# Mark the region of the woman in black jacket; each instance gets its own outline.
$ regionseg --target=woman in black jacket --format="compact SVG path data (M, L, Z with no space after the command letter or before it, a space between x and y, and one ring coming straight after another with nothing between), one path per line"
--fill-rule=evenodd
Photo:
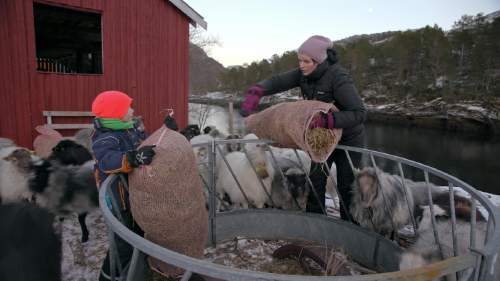
M298 55L299 67L260 82L248 89L245 96L245 100L241 106L241 114L246 117L257 109L261 97L285 91L296 87L300 87L303 98L307 100L315 100L332 103L338 108L339 112L329 112L312 120L310 127L334 128L343 128L343 133L339 144L360 147L364 145L365 136L364 123L366 116L366 110L349 74L337 61L335 50L332 47L332 42L326 37L316 35L307 39L298 49ZM337 167L337 186L342 200L345 204L341 208L341 219L348 220L350 216L346 213L351 201L351 186L354 176L344 150L335 150L327 160L328 168L334 161ZM324 163L313 163L311 167L310 176L319 199L318 201L313 192L310 192L307 205L307 212L322 213L324 209L325 195L325 189L327 174L323 168ZM352 156L353 163L357 165L361 156L355 152Z

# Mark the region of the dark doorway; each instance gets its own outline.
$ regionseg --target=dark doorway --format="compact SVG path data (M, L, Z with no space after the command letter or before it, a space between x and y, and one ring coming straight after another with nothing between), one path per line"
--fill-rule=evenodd
M36 43L37 70L46 72L69 73L100 74L103 72L102 63L102 43L101 14L97 13L80 11L38 3L33 3Z

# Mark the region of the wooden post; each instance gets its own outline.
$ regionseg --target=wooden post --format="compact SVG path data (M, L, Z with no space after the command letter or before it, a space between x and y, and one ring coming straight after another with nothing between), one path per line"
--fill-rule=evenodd
M229 98L229 110L228 124L229 122L228 130L230 135L232 135L234 134L233 123L234 112L233 103L233 97L232 94Z

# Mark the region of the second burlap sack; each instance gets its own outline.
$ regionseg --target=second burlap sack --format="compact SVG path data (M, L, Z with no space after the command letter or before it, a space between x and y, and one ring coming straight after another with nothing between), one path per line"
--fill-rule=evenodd
M208 216L205 206L205 201L201 181L199 177L195 157L191 146L184 136L163 126L140 145L156 145L155 150L156 154L150 166L137 167L129 176L129 189L131 210L135 220L145 232L145 238L170 250L196 258L202 258L208 234ZM171 276L180 274L184 271L155 259L150 258L149 262L152 267L165 275Z
M332 139L332 143L320 151L313 149L306 140L310 131L309 124L314 116L320 112L339 111L333 104L318 101L305 100L293 102L285 102L278 104L245 118L245 123L247 128L250 132L256 134L259 138L273 140L276 146L291 148L298 148L306 151L314 162L325 162L337 145L342 135L342 129L338 129L328 130L328 133Z
M65 138L57 131L48 127L43 125L39 125L34 129L40 134L34 140L33 144L34 150L36 155L43 158L48 158L52 154L52 150L60 141Z

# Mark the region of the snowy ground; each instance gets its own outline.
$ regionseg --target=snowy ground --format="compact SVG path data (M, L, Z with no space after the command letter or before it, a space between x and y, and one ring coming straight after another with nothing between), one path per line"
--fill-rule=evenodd
M100 210L96 210L88 215L86 220L89 231L89 240L85 243L81 243L81 229L76 215L67 218L59 225L62 229L63 263L62 261L62 280L67 281L94 281L98 279L98 275L107 250L107 228Z
M97 210L87 216L87 224L90 233L88 242L81 244L81 230L76 215L65 219L61 224L62 229L63 251L63 257L62 272L64 281L92 281L97 280L98 274L107 249L107 229L101 211ZM302 270L296 261L288 260L273 261L271 257L273 251L277 248L285 243L284 241L266 241L240 238L218 245L217 249L206 249L206 259L221 264L254 270L261 270L279 273L298 274ZM335 205L333 201L327 197L327 211L330 216L339 216L338 210L335 206L338 206L338 199ZM500 195L485 194L492 202L500 208Z

